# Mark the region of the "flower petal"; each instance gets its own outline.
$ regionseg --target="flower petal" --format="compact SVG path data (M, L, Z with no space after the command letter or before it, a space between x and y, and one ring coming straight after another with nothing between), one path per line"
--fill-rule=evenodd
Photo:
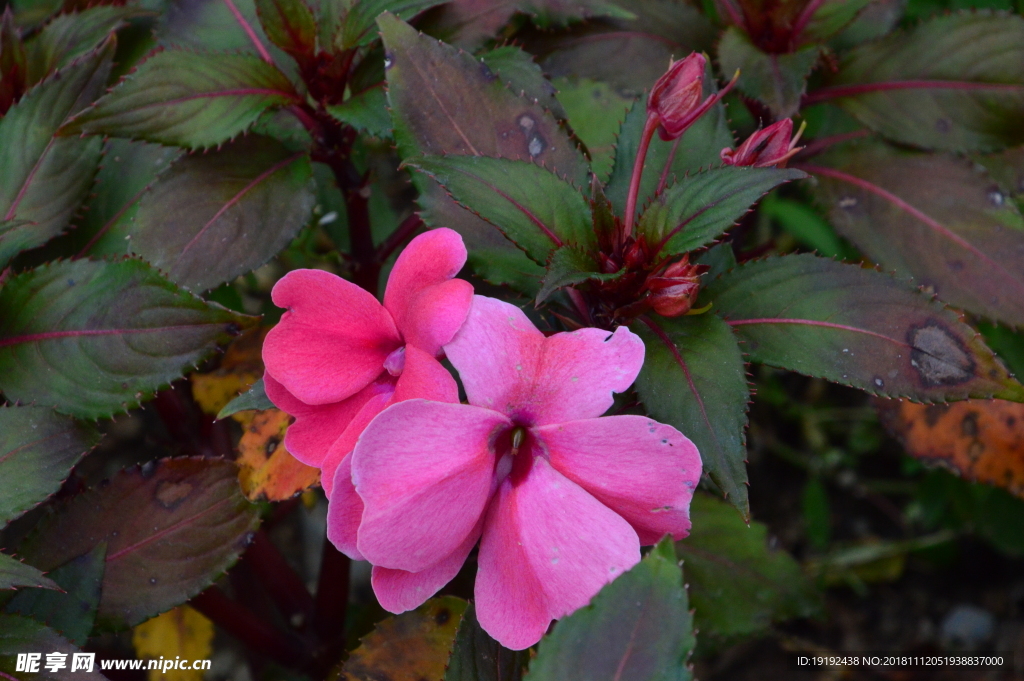
M382 373L385 357L401 345L401 340L389 313L368 293L354 284L327 272L316 270L295 270L285 275L275 286L272 293L274 304L287 309L278 325L269 332L263 345L263 358L268 371L292 394L306 404L320 405L338 402L356 393Z
M372 384L362 391L359 395L374 390L343 432L331 446L320 465L321 469L321 483L328 498L332 497L335 472L343 459L349 457L359 437L371 421L386 408L391 404L394 394L394 385L379 381Z
M398 258L388 280L383 304L392 315L406 342L422 349L432 355L437 355L442 345L451 340L466 318L472 297L473 288L468 282L452 279L466 263L467 252L460 235L451 229L441 228L423 233L411 241Z
M328 498L327 537L338 550L354 560L366 560L357 549L357 533L363 510L363 504L351 481L351 456L346 456L337 466L332 481L333 494Z
M644 347L641 339L623 326L613 333L592 327L545 338L518 307L492 298L474 295L472 308L465 324L444 351L459 373L471 404L500 411L519 421L533 425L543 425L600 416L613 404L612 392L623 392L633 383L643 363Z
M501 484L489 507L479 553L479 567L475 589L477 615L482 628L503 645L512 649L524 649L536 643L544 634L551 620L562 617L587 604L602 587L641 560L637 534L627 522L556 471L541 457L537 457L524 477L514 483L516 472Z
M335 470L342 459L350 454L363 431L376 416L392 404L409 399L420 398L443 402L458 403L458 388L453 377L434 357L412 346L407 346L405 369L397 381L391 377L380 378L348 401L361 399L361 407L344 430L331 445L327 453L317 465L322 468L322 484L327 497L331 496Z
M545 426L531 430L548 452L551 465L630 523L639 535L641 545L655 544L667 533L680 540L690 529L689 506L701 473L701 457L693 443L673 427L636 415L621 415Z
M341 435L369 397L373 394L373 384L351 397L336 403L321 405L308 405L297 398L268 373L264 373L264 381L267 397L280 409L296 418L288 428L285 437L285 447L297 460L308 465L320 467L330 448Z
M415 572L435 565L463 543L476 525L491 493L495 459L492 447L497 434L512 425L507 418L496 412L467 405L411 400L393 405L377 416L362 434L353 452L353 482L365 505L357 546L372 564Z
M459 403L459 399L457 383L449 371L432 355L416 346L408 345L406 348L404 369L397 382L395 393L392 402L398 402L419 398L439 402Z
M371 583L380 605L386 610L396 614L414 609L420 606L456 576L479 538L482 525L481 521L477 527L455 551L435 565L420 572L410 572L374 566L371 575Z

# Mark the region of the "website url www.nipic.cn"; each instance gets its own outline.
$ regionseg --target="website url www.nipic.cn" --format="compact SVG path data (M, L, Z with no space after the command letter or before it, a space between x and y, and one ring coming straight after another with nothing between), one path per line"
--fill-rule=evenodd
M93 672L97 664L95 653L75 653L71 654L54 652L46 654L40 653L21 653L17 655L16 672L38 673L44 670L51 673L66 670L73 672ZM184 660L179 657L172 659L160 657L159 659L121 659L99 660L98 667L103 670L159 670L162 674L172 670L194 670L203 671L211 669L211 660L206 659L194 660Z

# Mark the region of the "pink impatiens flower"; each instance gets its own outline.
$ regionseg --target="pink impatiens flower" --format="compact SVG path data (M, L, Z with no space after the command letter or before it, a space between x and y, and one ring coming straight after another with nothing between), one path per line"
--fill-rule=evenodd
M393 405L375 418L361 435L352 455L351 478L364 505L358 532L357 550L374 565L372 583L381 605L395 613L416 607L454 577L478 540L480 544L475 593L477 613L481 626L506 647L519 650L537 643L551 622L587 604L601 587L640 561L640 545L654 543L667 533L679 539L689 533L689 504L702 468L697 448L676 429L639 415L600 416L613 404L613 393L627 390L644 363L642 340L622 326L613 333L593 328L545 337L515 305L475 295L467 322L444 350L463 381L469 405L417 399ZM328 524L340 521L332 506Z
M322 270L292 270L275 285L272 294L274 304L287 309L278 325L267 334L263 350L266 393L274 404L297 419L286 432L285 446L299 461L320 468L324 489L345 520L336 522L331 537L340 550L357 559L362 559L354 542L363 504L350 484L348 455L366 424L390 404L413 398L457 402L457 387L451 375L436 359L464 322L474 293L470 283L453 278L468 256L460 235L450 229L436 229L415 237L398 258L388 280L383 305L357 285Z

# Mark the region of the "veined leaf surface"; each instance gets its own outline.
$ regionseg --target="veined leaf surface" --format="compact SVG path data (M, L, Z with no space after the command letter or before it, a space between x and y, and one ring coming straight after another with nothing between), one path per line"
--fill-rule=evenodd
M943 305L887 274L806 254L748 262L715 280L704 293L739 335L751 360L860 388L872 393L927 402L990 397L1024 401L1024 386L1016 382L971 327Z

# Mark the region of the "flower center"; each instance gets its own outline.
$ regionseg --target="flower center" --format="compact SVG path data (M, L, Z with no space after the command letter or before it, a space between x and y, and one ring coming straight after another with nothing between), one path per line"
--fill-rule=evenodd
M385 360L383 365L390 375L397 377L401 375L404 369L405 363L405 345L391 352Z
M526 429L521 426L517 426L512 430L510 438L511 444L509 455L513 457L517 455L526 435Z

